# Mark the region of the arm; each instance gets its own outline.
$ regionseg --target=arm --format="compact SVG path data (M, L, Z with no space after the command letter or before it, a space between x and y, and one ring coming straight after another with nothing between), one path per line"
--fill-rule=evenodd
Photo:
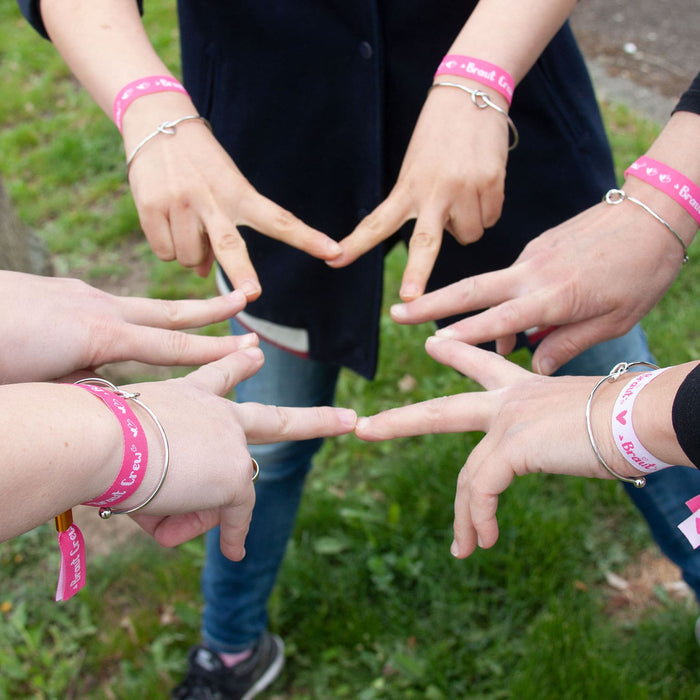
M254 335L239 337L208 337L176 331L227 320L245 306L245 298L240 291L207 300L166 301L134 297L116 297L75 279L45 277L0 270L0 295L6 309L0 317L0 383L53 380L79 370L95 368L109 362L132 360L161 365L193 365L214 360L241 347L258 343Z
M439 251L444 228L463 244L478 240L485 229L496 223L501 213L509 138L508 120L494 109L477 109L461 90L444 87L430 90L409 144L396 185L385 201L362 221L342 243L343 254L330 263L334 268L347 265L396 231L408 220L417 219L399 294L407 302L422 294ZM447 53L475 57L499 66L510 74L517 85L567 18L575 4L574 0L513 3L506 0L481 0ZM473 89L484 90L500 109L508 111L507 98L473 80L452 75L439 78Z
M438 361L454 368L480 383L488 391L449 396L383 412L375 416L358 420L356 434L364 440L382 440L419 434L473 431L484 431L486 435L471 453L459 475L455 505L455 542L451 551L458 557L467 557L478 546L488 548L494 545L498 537L496 514L498 498L516 476L540 472L600 478L612 478L598 462L590 444L584 416L588 396L599 378L569 376L553 378L534 375L495 354L459 342L433 337L425 344L429 354ZM681 447L672 422L672 408L678 388L692 369L699 365L695 362L668 369L641 390L634 404L634 425L637 435L646 448L660 459L671 464L692 466L692 462ZM615 444L611 428L612 411L616 398L627 383L620 380L614 383L604 383L596 393L591 412L592 428L598 448L609 466L623 476L640 476L639 472L622 457Z
M184 378L123 387L140 393L139 400L149 407L162 423L170 445L170 466L163 487L151 503L132 517L162 544L171 547L221 524L222 552L236 560L243 557L245 537L255 498L248 444L344 434L353 429L356 414L346 409L323 408L283 408L253 404L236 404L222 398L236 384L256 372L263 363L262 351L250 347L201 368ZM0 436L6 452L5 466L0 473L0 540L16 536L105 491L118 473L124 447L120 424L102 402L76 386L37 383L0 386ZM160 476L162 449L154 424L136 405L134 408L148 438L149 464L142 484L133 496L118 507L126 509L143 501L153 490Z
M679 243L664 225L658 222L647 212L629 201L617 206L600 203L534 239L510 268L469 278L427 295L408 304L393 306L391 318L400 323L419 323L465 312L487 310L440 330L439 334L475 344L499 338L498 350L505 353L513 348L513 334L534 327L558 326L538 347L532 360L537 372L549 374L587 348L601 341L624 334L654 306L670 286L681 268L683 253ZM675 112L646 154L676 170L697 184L700 179L700 75L681 103L682 109ZM668 223L689 247L699 226L691 214L665 193L634 176L628 176L622 187L627 194L643 202ZM690 98L692 92L696 94L694 103Z
M129 179L142 227L154 252L163 260L177 260L184 266L196 268L200 274L207 275L215 256L237 289L242 289L250 301L260 294L260 285L237 226L243 224L323 259L330 259L340 252L338 244L323 234L305 225L291 214L258 193L248 182L202 122L193 120L178 125L174 136L160 135L148 142L135 159L129 173ZM41 0L41 13L48 35L71 69L106 114L111 116L114 97L126 84L147 76L171 74L150 45L134 0L112 0L96 3L85 0ZM160 124L198 113L188 95L175 92L162 92L141 97L133 102L125 112L122 130L126 155L132 154L137 145Z

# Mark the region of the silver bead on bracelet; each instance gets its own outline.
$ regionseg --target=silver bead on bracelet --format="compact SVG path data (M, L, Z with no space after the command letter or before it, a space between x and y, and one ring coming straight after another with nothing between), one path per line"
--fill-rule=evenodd
M637 361L629 363L623 362L619 363L612 368L609 374L598 381L590 393L586 406L586 421L589 439L592 448L599 462L607 472L617 479L624 482L633 484L637 488L643 488L646 484L646 480L644 476L628 477L621 475L616 472L606 463L597 447L593 434L591 423L591 406L595 393L602 384L606 382L613 382L628 371L633 367L641 365L654 369L658 369L658 366L646 361Z
M97 384L105 386L111 391L121 398L132 401L144 409L154 422L159 432L163 446L164 453L163 460L164 460L162 472L159 480L152 493L143 501L139 504L131 508L124 510L113 510L108 507L103 507L99 509L99 516L104 520L109 519L112 515L131 514L147 506L156 496L159 492L164 482L167 475L169 464L169 444L163 426L153 412L144 404L138 399L139 393L129 392L120 389L110 382L101 378L89 378L76 381L75 384Z
M185 121L196 120L202 121L211 131L211 126L207 119L199 115L188 115L172 121L166 121L157 126L156 130L149 134L136 146L126 162L126 174L128 178L131 165L135 157L142 148L151 140L160 134L171 135L175 135L177 126Z
M477 108L482 109L491 108L503 115L506 119L513 136L513 143L509 147L509 151L515 150L519 142L519 135L514 123L507 112L491 100L488 94L481 90L476 89L472 89L460 84L451 82L439 81L431 85L430 90L436 87L451 87L459 89L469 94L473 103Z
M605 195L603 199L607 204L616 205L626 200L642 208L663 225L674 235L682 247L684 256L683 259L683 265L689 261L687 246L678 233L661 217L653 211L650 207L639 200L626 194L623 189L610 189Z

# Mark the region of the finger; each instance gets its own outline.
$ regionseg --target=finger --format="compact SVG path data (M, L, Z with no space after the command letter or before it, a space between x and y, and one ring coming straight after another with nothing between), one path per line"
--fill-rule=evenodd
M466 278L443 288L426 294L415 300L405 304L397 304L391 307L391 317L395 322L414 324L444 318L461 313L480 310L500 303L516 295L517 275L508 267L507 269Z
M95 343L96 355L91 362L91 366L99 366L107 362L131 360L153 365L198 365L214 361L237 351L257 345L258 339L254 333L241 336L229 336L215 337L138 326L128 325L105 346Z
M175 248L175 255L178 262L185 267L191 268L200 264L207 258L209 247L206 234L202 232L202 225L199 215L184 196L177 202L173 204L169 212L169 216L172 238Z
M236 227L228 218L217 212L206 217L204 222L209 236L210 246L214 256L218 261L229 279L234 289L240 289L249 301L256 299L262 291L260 283L249 256L245 241Z
M632 327L633 323L611 323L609 317L605 316L562 326L549 333L540 344L533 355L532 362L533 370L539 374L549 375L584 351L596 344L623 335Z
M165 300L134 297L114 297L124 321L132 324L171 329L196 328L227 320L243 309L246 304L245 294L237 290L230 293L204 300Z
M433 359L455 369L474 380L488 390L495 389L529 381L534 377L531 373L497 354L462 342L432 336L426 340L426 350Z
M175 248L171 233L170 223L164 212L165 210L158 207L149 205L138 210L141 227L146 237L153 252L160 260L169 261L175 260Z
M234 561L239 561L245 557L245 541L250 524L255 497L254 490L251 483L249 493L236 504L221 509L220 548L223 555Z
M219 524L219 511L215 509L167 516L157 516L141 514L136 514L131 516L134 521L154 538L163 547L174 547L201 535Z
M510 335L505 337L496 339L496 352L501 355L505 356L513 352L516 346L517 339L516 335Z
M257 347L249 347L228 355L218 360L206 364L186 376L186 380L219 396L224 396L237 384L253 375L262 365L265 360L261 349Z
M255 192L255 196L246 201L243 210L245 223L262 233L272 238L283 242L322 260L331 260L338 257L342 252L340 244L321 232L307 225L287 210L281 207L262 195Z
M403 201L403 197L394 190L378 207L361 221L352 233L343 239L340 243L342 253L328 264L332 267L343 267L353 262L362 255L393 234L410 218L409 203Z
M552 291L546 290L540 293L535 293L519 298L510 299L491 308L442 328L436 332L439 336L456 339L473 344L478 344L515 334L537 326L543 328L559 324L563 322L552 299Z
M473 393L441 397L410 405L387 410L370 417L359 418L355 430L356 437L368 441L379 441L410 436L475 431L485 431L490 423L495 404L486 393Z
M431 209L428 213L420 213L408 246L408 257L402 280L399 295L404 302L410 301L422 295L440 250L443 233L444 216Z
M207 278L210 273L215 259L214 257L214 253L207 237L207 254L204 260L198 265L194 268L197 275L203 278Z
M309 439L317 437L335 436L348 433L354 429L357 419L355 411L343 408L326 407L295 408L271 406L255 403L243 403L238 405L238 416L247 438L249 444L260 444Z

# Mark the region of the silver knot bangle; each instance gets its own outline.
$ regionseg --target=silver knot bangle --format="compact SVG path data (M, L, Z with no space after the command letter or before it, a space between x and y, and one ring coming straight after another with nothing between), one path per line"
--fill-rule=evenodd
M625 200L627 200L645 210L660 223L664 225L675 237L682 247L684 256L683 259L683 264L687 263L689 259L687 247L685 243L677 232L661 217L653 211L650 207L639 200L626 194L623 189L610 189L604 196L603 200L608 204L615 205L619 204Z
M142 148L151 140L160 134L171 135L175 135L177 126L186 121L195 120L202 121L211 131L211 126L207 119L199 115L188 115L172 121L166 121L157 126L156 130L149 134L136 146L126 162L126 175L128 180L130 168L135 157Z
M514 123L507 112L491 100L488 94L481 90L476 89L472 89L460 84L451 82L439 81L431 85L430 90L436 87L451 87L459 89L469 94L473 103L477 108L482 109L491 108L503 115L506 119L513 136L513 142L507 150L511 151L515 149L519 142L519 135Z
M609 374L598 381L590 393L586 406L586 421L589 440L592 448L599 462L607 472L617 479L624 482L633 484L637 488L643 488L646 484L646 480L644 476L628 477L621 475L616 472L606 463L597 447L593 434L591 423L591 406L595 393L602 384L606 382L613 382L628 371L633 367L641 365L654 369L658 369L658 366L646 361L637 361L629 363L623 362L619 363L612 368Z
M161 476L152 493L143 501L137 505L131 508L123 510L113 510L108 507L101 507L99 510L99 516L104 520L108 519L113 515L131 514L147 506L156 496L159 492L164 482L168 472L169 462L169 444L164 429L162 425L151 409L138 400L139 393L123 391L107 380L100 378L88 378L76 381L75 384L96 384L105 386L111 391L121 398L132 401L144 409L154 422L158 430L163 446L164 453L163 460L164 461Z

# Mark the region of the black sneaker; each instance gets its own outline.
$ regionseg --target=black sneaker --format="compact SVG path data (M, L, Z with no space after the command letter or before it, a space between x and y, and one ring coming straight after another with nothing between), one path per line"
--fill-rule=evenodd
M172 691L172 700L251 700L270 685L279 675L284 664L284 644L279 637L268 632L264 632L248 658L232 667L226 667L218 654L201 645L191 648L188 657L189 667L187 675L180 685Z

